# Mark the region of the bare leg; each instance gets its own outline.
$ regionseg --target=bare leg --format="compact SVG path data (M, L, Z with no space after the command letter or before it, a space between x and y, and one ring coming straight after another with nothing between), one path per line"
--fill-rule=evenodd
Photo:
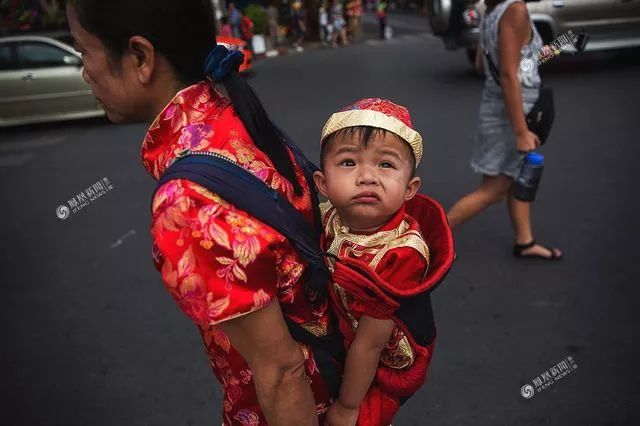
M510 191L507 200L507 204L517 244L525 244L534 240L531 225L531 203L517 200ZM522 255L528 255L546 257L551 257L553 254L551 250L555 252L556 256L561 256L562 252L556 248L548 249L538 244L536 244L530 248L523 251Z
M467 221L491 205L500 201L506 196L512 185L512 179L504 175L490 176L485 175L481 184L479 187L456 202L447 214L450 225L453 228Z
M344 46L349 44L347 37L347 33L345 28L344 27L341 31L341 38Z

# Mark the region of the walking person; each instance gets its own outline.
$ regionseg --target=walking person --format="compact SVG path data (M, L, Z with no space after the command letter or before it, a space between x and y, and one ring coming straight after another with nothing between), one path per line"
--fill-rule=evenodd
M306 12L300 0L296 0L292 5L292 26L294 41L294 47L296 51L301 52L304 50L302 45L305 37L306 31Z
M348 19L348 23L350 36L352 41L356 41L360 38L361 28L362 4L362 0L348 0L346 6L346 12Z
M235 3L231 2L228 6L228 10L227 17L232 30L233 37L241 39L242 37L242 32L241 28L242 22L242 15L240 11L235 7Z
M233 35L231 27L228 22L228 18L224 16L220 18L220 30L218 31L218 35L222 37L233 37Z
M540 144L538 136L529 130L524 116L532 107L540 94L541 80L535 61L526 67L519 66L522 60L542 48L542 41L529 15L524 0L485 0L488 8L481 26L480 45L477 50L476 67L485 73L485 84L479 114L479 123L471 165L474 171L482 175L482 182L476 189L456 202L447 215L453 228L467 221L492 204L506 199L509 214L513 227L515 243L513 251L515 256L556 260L562 258L562 252L556 248L548 248L535 242L531 222L531 203L518 200L513 195L514 179L518 176L525 153L534 151ZM494 80L484 50L499 70L499 84Z
M348 43L346 31L346 22L344 16L343 7L339 0L332 0L332 6L331 4L330 14L331 24L333 28L332 41L332 46L337 48L338 41L339 37L343 45L347 45Z
M252 41L254 33L254 23L246 14L242 14L241 25L241 32L242 38L247 44L247 49L253 50L253 46Z
M385 36L387 21L387 5L386 0L379 0L376 10L376 15L378 19L379 27L379 39L384 40Z
M320 39L323 45L326 45L330 40L331 34L329 21L329 17L326 5L324 1L320 3L318 12L320 32Z
M222 425L319 425L330 402L329 380L323 378L315 349L294 339L291 334L327 337L331 330L330 312L322 295L327 283L302 277L319 276L285 236L190 178L169 178L158 185L151 207L152 259L171 297L199 329L214 373L223 388ZM244 55L216 44L214 19L209 0L68 0L67 15L75 47L84 57L83 76L112 122L149 122L140 153L143 166L154 180L161 180L166 170L189 161L215 157L250 172L290 204L299 221L306 220L310 228L319 217L313 183L304 173L307 164L281 130L273 124L249 84L237 73ZM229 98L225 97L216 86L224 86ZM170 347L175 352L184 348Z
M270 44L270 49L277 47L279 43L279 27L278 23L279 13L278 9L276 5L276 0L272 0L266 10L268 22L268 28Z

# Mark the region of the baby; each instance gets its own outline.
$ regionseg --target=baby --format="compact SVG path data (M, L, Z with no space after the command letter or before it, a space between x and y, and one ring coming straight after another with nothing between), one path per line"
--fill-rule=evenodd
M324 229L323 249L340 260L348 261L369 273L383 290L410 291L423 281L429 267L429 250L421 234L419 223L405 212L405 203L416 195L421 183L414 171L422 155L422 138L412 127L409 110L383 99L363 99L332 115L323 129L321 141L321 170L313 175L318 189L329 201L321 205ZM423 353L416 350L415 342L407 329L383 308L384 303L355 287L344 288L334 277L330 293L348 349L339 397L327 412L327 424L390 425L404 397L419 388L427 377Z

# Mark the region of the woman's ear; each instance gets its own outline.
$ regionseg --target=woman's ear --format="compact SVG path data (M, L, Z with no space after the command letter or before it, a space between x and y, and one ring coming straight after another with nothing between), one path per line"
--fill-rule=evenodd
M413 198L418 191L421 185L421 181L420 177L416 176L410 180L407 186L406 192L405 201L408 201Z
M315 184L318 190L323 196L327 197L327 191L326 182L324 174L320 171L316 171L315 173L314 171L313 177Z
M152 43L147 39L141 36L136 35L129 39L128 48L128 52L131 58L139 82L144 85L150 83L155 67L157 66L155 54L155 49Z

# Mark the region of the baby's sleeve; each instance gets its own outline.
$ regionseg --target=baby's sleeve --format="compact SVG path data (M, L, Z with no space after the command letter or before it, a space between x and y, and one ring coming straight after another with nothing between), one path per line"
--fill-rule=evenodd
M413 288L424 280L429 266L429 259L428 250L426 245L423 240L420 244L405 245L394 248L385 253L378 264L375 269L377 274L384 280L399 290L408 290Z

